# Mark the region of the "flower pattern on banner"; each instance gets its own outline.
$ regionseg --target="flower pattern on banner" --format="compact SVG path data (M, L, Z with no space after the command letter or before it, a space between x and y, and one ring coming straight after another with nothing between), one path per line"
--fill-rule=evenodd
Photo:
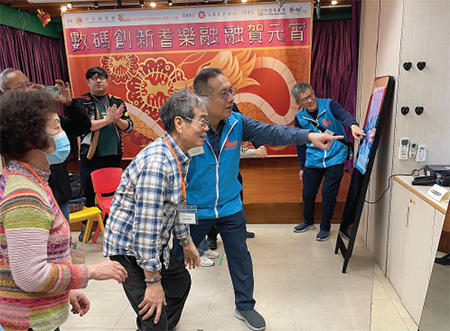
M114 83L119 84L124 84L130 81L136 74L138 70L139 64L139 58L135 55L116 55L112 56L102 56L100 60L100 66L106 70Z
M127 92L127 99L136 107L142 110L143 112L157 121L159 121L159 110L164 103L175 90L174 85L176 82L186 80L184 72L176 67L174 63L170 62L160 57L155 59L150 58L139 64L139 68L134 76L126 85Z

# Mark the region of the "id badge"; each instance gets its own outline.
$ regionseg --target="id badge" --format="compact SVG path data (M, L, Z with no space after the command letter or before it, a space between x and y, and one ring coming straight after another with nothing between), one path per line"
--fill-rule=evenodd
M193 156L204 154L204 150L203 145L202 146L194 147L190 149L189 149L188 153L190 157L195 157Z
M197 206L193 205L188 205L180 204L177 208L178 219L180 224L198 224L197 213Z

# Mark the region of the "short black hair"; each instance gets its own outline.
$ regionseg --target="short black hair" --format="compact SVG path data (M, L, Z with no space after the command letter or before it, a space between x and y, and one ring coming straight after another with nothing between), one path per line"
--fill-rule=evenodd
M204 68L198 73L194 79L193 85L195 93L198 95L203 96L207 96L211 94L212 90L211 86L209 86L208 81L209 79L214 78L223 74L220 68Z
M21 91L15 91L1 95L0 106L0 152L7 160L20 160L29 151L33 149L45 149L49 146L46 128L47 117L49 113L58 113L58 101L52 94L44 90L40 89L39 90Z
M170 135L175 129L174 119L178 116L184 119L189 122L191 122L191 120L194 116L194 108L201 107L206 107L207 100L191 92L186 89L183 90L175 91L168 99L160 109L160 117L165 129Z
M91 78L95 75L97 74L99 76L105 77L106 79L108 78L108 74L107 73L103 68L96 66L88 69L86 73L86 79L90 79Z

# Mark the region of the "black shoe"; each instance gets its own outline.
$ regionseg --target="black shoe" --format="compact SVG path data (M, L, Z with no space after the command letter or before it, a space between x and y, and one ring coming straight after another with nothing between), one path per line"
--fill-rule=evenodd
M80 231L81 231L79 237L78 235L78 240L79 242L83 242L84 236L85 231L86 233L86 225L83 226L82 224Z
M350 241L351 237L351 233L347 230L349 229L344 230L342 228L339 232L340 236L341 234L342 239L347 240L345 241Z
M78 238L79 242L83 242L84 237L86 228L86 225L84 224L82 224L80 229L80 233ZM93 235L92 230L89 236L88 241L90 241L92 239Z
M255 233L254 232L246 231L246 237L249 238L254 238L255 237Z
M217 248L217 238L208 238L207 241L209 248L209 249L214 250L218 249Z
M260 331L265 330L266 326L266 324L264 318L254 309L245 311L241 311L236 308L235 311L234 316L239 319L245 322L248 328L254 331Z
M437 263L443 265L450 265L450 253L440 258L436 258L435 261Z

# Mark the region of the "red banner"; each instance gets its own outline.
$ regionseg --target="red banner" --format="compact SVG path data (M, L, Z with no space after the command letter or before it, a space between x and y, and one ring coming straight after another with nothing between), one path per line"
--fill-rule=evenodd
M124 11L64 14L63 21L67 55L73 95L77 96L88 91L85 76L87 69L93 66L100 66L108 72L109 80L108 93L123 99L135 124L135 131L124 136L125 158L132 158L144 147L163 133L162 124L158 116L159 108L176 89L192 86L192 82L198 71L207 66L220 68L237 91L235 101L242 113L263 122L287 125L293 124L297 106L290 96L290 89L299 81L309 81L310 69L312 18L311 3L286 3L282 9L275 5L255 5L156 10ZM269 155L295 154L295 147L268 147Z

